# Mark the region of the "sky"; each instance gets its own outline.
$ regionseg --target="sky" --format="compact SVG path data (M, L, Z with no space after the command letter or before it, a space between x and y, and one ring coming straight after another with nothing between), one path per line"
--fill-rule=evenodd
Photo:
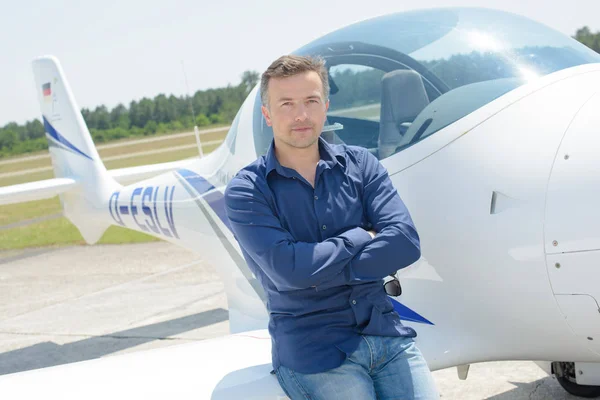
M570 36L580 27L587 26L594 32L600 31L600 0L573 0L552 5L546 0L489 0L485 1L431 0L378 0L358 1L300 0L293 1L271 0L174 0L170 1L146 0L106 0L102 1L60 0L0 0L0 62L0 74L3 78L0 93L0 126L13 121L21 124L28 120L40 118L30 61L38 56L50 54L58 57L80 107L93 108L104 104L110 109L120 103L127 106L131 101L164 93L179 96L205 89L239 84L242 73L247 70L261 72L277 57L291 52L326 33L356 22L381 15L409 10L440 7L484 7L512 12L533 19Z

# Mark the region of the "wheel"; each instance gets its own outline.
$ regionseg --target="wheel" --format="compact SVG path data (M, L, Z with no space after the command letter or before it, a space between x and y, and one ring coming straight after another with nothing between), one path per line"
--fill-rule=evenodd
M570 362L554 362L553 367L554 375L561 386L569 393L575 396L586 398L596 398L600 397L600 386L581 385L576 383L574 363Z
M586 398L596 398L600 397L600 386L596 386L580 385L576 383L572 382L567 378L561 377L556 377L560 385L569 393L575 396Z

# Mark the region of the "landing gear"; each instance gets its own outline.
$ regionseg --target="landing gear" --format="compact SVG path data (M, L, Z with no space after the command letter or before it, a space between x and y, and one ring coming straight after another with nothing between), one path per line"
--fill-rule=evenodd
M571 362L552 362L552 369L555 376L560 385L569 393L575 396L586 398L595 398L600 397L600 386L581 385L576 383L576 378L575 363Z

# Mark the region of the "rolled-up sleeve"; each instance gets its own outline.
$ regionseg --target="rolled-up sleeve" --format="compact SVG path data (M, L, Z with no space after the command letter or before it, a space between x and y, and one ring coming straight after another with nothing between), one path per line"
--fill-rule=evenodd
M363 249L354 256L343 271L332 279L320 285L318 289L324 289L336 286L379 280L395 272L416 262L421 256L420 239L408 210L397 191L394 187L385 168L370 152L364 151L361 158L361 167L363 175L364 188L363 197L363 209L368 220L377 234Z
M247 178L237 176L231 181L225 192L225 200L226 212L234 235L239 244L272 282L279 291L305 289L317 285L338 275L371 239L370 233L359 227L352 228L339 235L317 243L300 242L295 240L289 232L285 230L263 195Z

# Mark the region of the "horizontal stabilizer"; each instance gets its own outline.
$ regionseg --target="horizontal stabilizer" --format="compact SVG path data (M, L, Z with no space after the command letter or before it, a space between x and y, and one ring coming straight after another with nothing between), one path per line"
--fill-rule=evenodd
M76 186L76 179L68 178L57 178L14 185L10 186L0 187L0 205L4 205L36 200L40 200L50 198L68 191ZM153 177L163 173L185 167L189 163L195 159L189 159L163 163L146 165L109 170L108 174L120 184L125 185L133 183Z
M0 187L0 205L3 205L35 200L45 199L50 198L74 188L77 184L75 180L70 178L54 178L51 179L15 185L3 187Z

